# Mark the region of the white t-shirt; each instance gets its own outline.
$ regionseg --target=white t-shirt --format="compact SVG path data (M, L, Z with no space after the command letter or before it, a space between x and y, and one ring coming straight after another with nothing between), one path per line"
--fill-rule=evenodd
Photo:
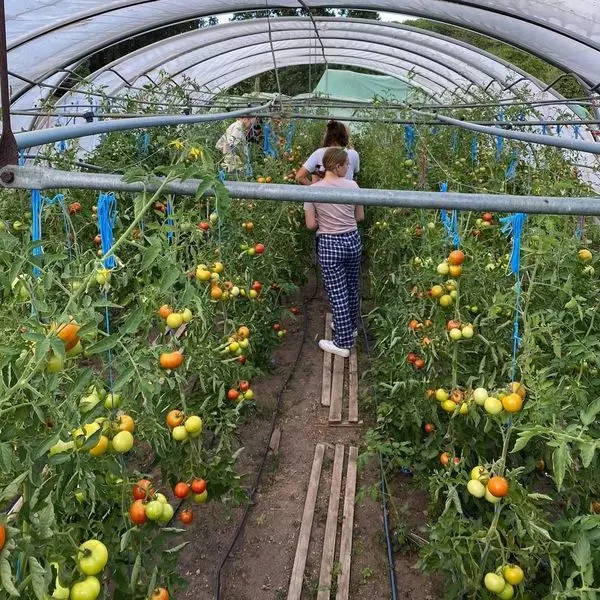
M302 166L310 173L317 171L317 165L320 165L321 169L323 169L323 156L328 148L322 147L314 151ZM346 149L349 161L349 167L345 176L346 179L352 180L354 179L354 175L360 171L360 161L359 154L353 149Z
M357 225L355 215L356 206L348 204L312 203L306 202L304 205L304 211L315 211L318 225L317 235L324 234L339 234L357 230ZM334 187L350 189L358 189L358 184L354 181L343 178L337 178L337 180L327 182L322 180L315 183L310 187Z

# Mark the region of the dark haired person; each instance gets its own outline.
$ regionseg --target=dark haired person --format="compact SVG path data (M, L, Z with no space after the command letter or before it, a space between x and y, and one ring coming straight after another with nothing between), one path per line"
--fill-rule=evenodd
M346 175L346 179L353 180L356 174L360 169L360 158L358 153L353 149L348 149L349 141L349 135L348 130L344 124L338 121L332 120L328 122L321 148L314 151L299 170L296 176L296 181L301 184L306 185L310 185L322 177L324 172L323 157L327 148L334 147L346 149L348 154L349 164Z
M361 241L356 222L364 220L364 207L359 205L316 203L304 203L305 222L308 229L316 231L317 239L317 255L327 295L332 309L334 337L333 341L323 339L318 342L322 350L344 357L348 357L356 336L359 308L359 280L361 253ZM357 189L358 185L354 180L345 178L349 168L349 155L343 148L332 147L325 150L322 161L326 172L322 179L313 184L314 187L327 187L351 189Z

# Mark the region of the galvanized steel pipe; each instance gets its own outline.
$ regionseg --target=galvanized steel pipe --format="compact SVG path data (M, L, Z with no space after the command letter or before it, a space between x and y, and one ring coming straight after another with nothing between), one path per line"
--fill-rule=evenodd
M505 212L523 212L531 214L543 214L600 216L600 197L555 197L453 193L373 189L348 189L279 184L264 184L241 182L225 182L230 196L237 199L303 202L313 202L437 210L436 209ZM123 181L120 175L62 171L37 167L8 166L0 171L0 183L4 188L39 189L86 189L131 192L156 191L160 184L160 180L128 183ZM166 185L163 192L191 196L195 196L200 180L178 181ZM214 196L214 190L207 190L206 196ZM6 183L12 174L14 178L11 183Z

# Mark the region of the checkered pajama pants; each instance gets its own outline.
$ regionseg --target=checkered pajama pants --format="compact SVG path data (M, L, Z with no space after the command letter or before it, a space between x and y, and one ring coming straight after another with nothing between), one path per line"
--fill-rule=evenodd
M343 234L327 234L319 235L317 239L317 253L326 292L332 309L334 329L334 344L341 348L351 348L354 344L353 332L356 330L359 307L359 280L361 253L361 240L358 231L354 230Z

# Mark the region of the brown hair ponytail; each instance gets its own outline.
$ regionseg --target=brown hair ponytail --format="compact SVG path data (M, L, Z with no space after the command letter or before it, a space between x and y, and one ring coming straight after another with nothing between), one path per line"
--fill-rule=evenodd
M339 146L343 148L347 147L349 142L349 136L347 128L343 123L331 119L327 124L326 132L324 136L322 146L325 147Z

